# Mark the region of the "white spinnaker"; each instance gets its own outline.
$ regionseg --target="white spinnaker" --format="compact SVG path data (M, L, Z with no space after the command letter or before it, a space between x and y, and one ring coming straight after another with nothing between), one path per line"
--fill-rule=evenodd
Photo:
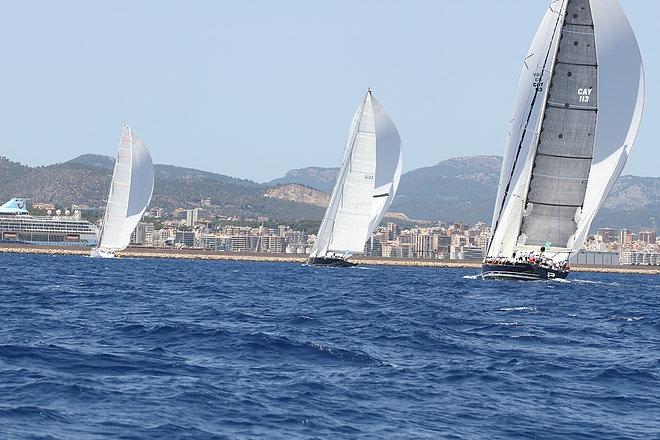
M101 251L115 252L126 248L130 241L130 236L140 220L150 201L153 190L154 176L152 159L144 143L125 125L122 130L109 196L104 218L99 247Z
M640 126L643 111L645 86L643 65L640 51L633 31L617 0L591 0L591 5L595 31L598 66L599 108L595 139L594 155L581 216L578 223L578 228L573 240L572 249L577 252L582 246L586 238L593 220L620 174L630 154Z
M552 75L552 58L548 56L555 50L559 40L558 27L565 9L565 0L556 0L551 2L542 20L523 63L514 103L513 113L510 121L492 223L493 234L489 248L488 257L494 257L512 254L516 244L520 222L534 151L533 147L537 139L536 130L542 113L545 91Z
M311 256L318 257L330 254L346 256L362 253L366 241L382 219L394 196L401 176L402 158L400 137L391 119L377 100L368 92L363 102L354 115L340 172L332 194L331 201L323 219Z

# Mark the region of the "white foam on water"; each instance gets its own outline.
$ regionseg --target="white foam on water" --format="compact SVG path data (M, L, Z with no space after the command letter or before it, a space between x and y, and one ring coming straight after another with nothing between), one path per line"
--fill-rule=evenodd
M515 311L535 311L538 309L535 307L528 307L522 306L520 307L500 308L496 310L499 311L506 312Z
M524 325L524 324L517 322L495 322L495 325L507 327L516 326L520 326Z
M602 285L615 286L619 286L621 285L617 282L611 282L597 281L580 279L576 279L572 281L578 284L583 284Z
M463 276L463 279L467 279L474 280L479 279L482 277L479 275L467 275Z
M621 316L613 315L615 316L611 316L610 319L615 320L619 320L623 321L624 320L628 322L632 322L637 321L644 319L644 317L642 316L630 316L632 317Z
M566 279L556 278L549 280L552 282L560 283L564 283L571 284L571 281Z

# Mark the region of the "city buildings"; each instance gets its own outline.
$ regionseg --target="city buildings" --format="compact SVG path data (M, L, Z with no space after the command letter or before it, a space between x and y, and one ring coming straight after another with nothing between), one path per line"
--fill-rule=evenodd
M209 199L202 199L197 207L166 210L154 206L131 234L131 246L175 247L195 248L228 252L309 254L316 237L286 224L274 224L267 218L250 219L222 216ZM482 223L467 225L461 222L450 224L427 222L404 227L393 220L377 228L365 244L364 255L387 258L448 259L481 261L486 253L491 231L489 225ZM80 218L103 210L74 204L71 209L57 209L53 204L39 203L38 210L49 213L49 217L32 217L10 216L3 219L0 239L6 242L16 242L74 244L92 246L96 241L98 228ZM572 258L572 264L589 265L660 265L660 243L655 228L644 228L636 232L625 229L601 228L588 238L581 251ZM396 220L408 225L413 224L407 220ZM314 232L317 226L311 225Z

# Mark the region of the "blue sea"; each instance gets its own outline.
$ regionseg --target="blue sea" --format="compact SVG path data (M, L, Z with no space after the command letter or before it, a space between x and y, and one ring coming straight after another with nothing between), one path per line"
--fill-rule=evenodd
M573 273L568 282L485 281L477 278L475 270L394 267L314 268L298 264L142 259L103 260L62 256L0 254L0 439L446 439L483 438L659 439L660 433L660 276Z

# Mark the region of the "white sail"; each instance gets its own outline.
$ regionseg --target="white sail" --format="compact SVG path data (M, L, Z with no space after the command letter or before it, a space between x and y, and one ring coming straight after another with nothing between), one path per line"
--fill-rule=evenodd
M515 252L545 245L565 258L582 246L592 221L625 164L638 130L642 112L644 83L642 61L633 32L616 0L556 0L551 3L534 40L523 67L507 144L493 220L493 234L487 257L509 257Z
M599 68L599 101L598 124L596 129L594 154L583 207L576 234L573 239L572 248L577 251L582 247L589 231L591 224L621 172L631 152L640 127L644 105L645 83L642 57L632 28L617 0L592 0L591 4L596 35L596 45Z
M363 252L366 241L380 222L393 200L400 180L402 165L401 140L395 125L380 103L368 91L362 103L354 115L339 175L333 191L330 203L320 227L311 257L320 257L331 255L346 257Z
M398 188L402 172L403 160L403 152L401 146L401 138L392 119L377 100L371 96L373 110L375 115L376 133L376 171L372 204L372 216L366 237L368 239L379 225L392 203Z
M112 254L117 251L125 249L129 244L131 234L142 217L151 199L154 183L154 175L152 159L145 145L131 130L128 126L124 125L122 132L113 174L110 191L103 221L100 242L97 250L104 254Z

